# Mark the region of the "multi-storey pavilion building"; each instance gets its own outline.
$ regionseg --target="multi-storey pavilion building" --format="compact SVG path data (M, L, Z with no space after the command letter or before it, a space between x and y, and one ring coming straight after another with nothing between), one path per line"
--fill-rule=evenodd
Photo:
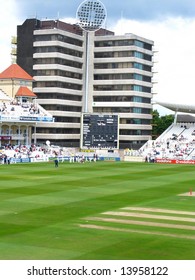
M49 122L53 122L53 117L44 109L36 102L36 94L34 94L32 90L32 86L33 78L17 64L12 64L6 69L0 73L0 146L11 145L30 145L32 142L32 133L34 137L34 143L36 143L36 124L42 122L40 123Z
M17 27L17 63L31 75L32 75L35 82L33 84L33 91L37 96L37 102L55 117L55 123L38 124L36 134L37 142L41 143L49 140L53 144L70 147L79 147L81 135L81 114L86 111L90 113L103 114L119 114L119 148L138 148L151 138L152 124L151 126L152 112L152 78L153 56L153 41L147 39L130 33L125 35L119 36L108 30L102 29L92 33L87 37L85 31L81 30L78 25L70 24L57 20L52 20L42 21L35 19L27 19L23 24ZM87 108L85 108L86 100L86 78L88 87L87 104ZM87 59L87 45L89 50ZM86 75L86 67L88 67L87 71L88 75Z

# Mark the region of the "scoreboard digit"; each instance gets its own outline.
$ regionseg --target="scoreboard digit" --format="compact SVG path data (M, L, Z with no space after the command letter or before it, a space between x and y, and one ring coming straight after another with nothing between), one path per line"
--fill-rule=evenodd
M92 114L84 113L82 116L81 138L81 148L107 149L118 149L118 138L119 130L118 126L119 122L119 118L118 115L114 115L106 114L108 115L98 114Z

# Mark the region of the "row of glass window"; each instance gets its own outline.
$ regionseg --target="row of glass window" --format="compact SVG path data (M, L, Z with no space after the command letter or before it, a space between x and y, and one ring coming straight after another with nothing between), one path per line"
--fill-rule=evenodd
M149 87L147 87L139 85L134 85L128 84L130 85L95 85L94 87L94 91L135 91L151 93L151 88Z
M146 108L130 107L94 107L94 113L109 113L107 112L114 113L129 113L146 114L151 114L151 110Z
M94 65L94 69L111 69L130 68L134 68L142 70L151 72L151 66L135 62L120 62L118 63L95 63ZM54 58L38 58L34 59L34 64L56 64L63 65L67 66L81 69L82 67L82 63L65 59L56 58L52 57Z
M78 101L82 101L82 96L78 95L65 94L53 92L41 92L43 93L39 93L39 98L44 99L56 99L65 100Z
M151 120L149 119L133 118L130 119L120 118L120 124L128 124L145 125L149 125L151 124ZM71 123L77 123L75 124L79 123L80 125L80 118L78 117L73 117L75 116L69 117L66 116L62 117L64 116L59 117L61 116L56 116L55 119L56 122ZM25 132L27 131L23 132L23 133L27 133Z
M94 69L110 69L133 68L146 71L151 72L152 68L152 67L147 65L135 62L121 62L117 63L95 63L94 65ZM67 66L81 69L82 67L82 63L79 63L77 62L64 59L56 58L36 58L38 59L34 59L34 64L54 64L63 65Z
M51 58L38 58L34 59L34 65L39 64L56 64L63 65L67 66L81 69L82 67L82 63L77 62L75 61L64 59L58 58L54 58L55 57Z
M80 118L72 116L73 117L69 117L65 116L64 117L60 116L56 116L55 118L55 122L59 122L72 123L80 123Z
M39 133L54 134L80 134L80 129L78 128L37 128L36 132Z
M143 75L136 73L120 73L118 74L95 74L94 76L94 80L120 80L127 79L125 80L132 79L148 82L151 82L151 78L152 77Z
M34 88L38 87L43 88L48 87L52 87L68 89L81 91L82 89L82 85L75 84L71 83L68 83L56 81L39 81L34 83ZM37 95L39 95L38 92Z
M38 133L55 134L80 134L80 129L78 128L37 128L36 131ZM151 133L151 131L149 130L142 130L138 129L132 130L119 129L119 135L150 135Z
M82 112L82 107L76 106L72 106L56 104L46 104L48 105L44 105L44 109L46 109L48 111L62 111L66 112L64 111L71 112L69 111L74 112Z
M152 67L147 65L135 62L121 62L117 63L95 63L94 65L94 69L116 69L129 68L127 69L131 68L135 68L137 69L146 71L151 72L152 68Z
M126 57L134 57L150 61L152 61L152 56L141 52L135 51L114 51L110 52L95 52L94 54L94 58L109 58Z
M135 46L149 50L152 50L152 45L138 40L130 39L125 39L121 40L116 40L100 41L96 41L95 43L95 47L105 47L122 46L130 46L135 45Z
M152 50L152 45L145 42L139 40L129 39L124 39L122 40L114 40L100 41L96 41L95 43L95 47L102 47L121 46L130 46L134 45L141 48L149 50ZM35 41L59 41L67 43L72 45L81 46L82 48L83 42L84 41L77 39L65 35L59 34L49 34L47 35L36 35L35 37Z
M48 35L37 35L35 36L35 40L36 42L41 41L59 41L67 43L72 45L81 46L82 48L83 43L83 42L84 41L80 40L74 38L59 34L50 34Z
M152 77L143 75L136 73L122 73L118 74L95 74L94 76L94 80L114 80L133 79L147 82L151 82L151 78ZM58 76L70 78L82 80L82 74L68 71L64 71L57 69L48 69L46 70L38 70L34 71L35 75L38 76Z
M126 57L134 57L145 60L150 61L152 61L152 56L141 52L135 51L121 51L119 52L95 52L94 54L94 58L107 58ZM56 46L45 46L43 47L35 47L35 53L45 53L56 52L60 53L65 54L76 57L80 57L80 59L83 55L83 53L79 51L72 49Z
M142 97L138 96L94 96L94 102L137 102L150 104L151 99L149 98Z
M138 85L133 85L129 84L131 85L94 85L94 91L134 91L151 93L151 88L149 87ZM82 85L75 84L71 83L67 83L56 81L39 81L34 83L34 88L38 87L42 88L43 87L49 87L64 88L69 89L82 91Z
M49 69L47 70L37 70L36 72L36 76L58 76L70 78L77 79L81 80L82 79L82 75L79 73L72 72L68 71L64 71L57 69Z
M131 107L94 107L94 112L100 112L121 113L131 113L146 114L150 114L151 112L151 110L147 108ZM63 105L57 104L46 104L48 105L44 105L44 109L48 110L49 111L57 111L78 112L82 112L82 107L74 106Z
M151 124L151 120L147 119L126 119L128 120L124 119L125 120L123 123L123 118L120 123L125 124L129 124L144 125L149 125Z
M34 52L37 53L45 53L56 52L60 53L65 54L76 57L80 57L80 59L83 55L83 53L79 51L72 49L56 46L46 46L42 47L35 47Z
M133 130L128 130L120 129L119 131L119 135L151 135L151 130L139 130L141 129L135 130L137 129Z

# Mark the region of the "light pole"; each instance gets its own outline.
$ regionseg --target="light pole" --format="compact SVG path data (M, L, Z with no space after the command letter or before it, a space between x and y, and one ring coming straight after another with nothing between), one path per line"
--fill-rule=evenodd
M89 71L90 73L89 64L90 56L93 55L90 51L91 50L90 45L92 36L94 36L95 31L99 30L103 25L105 23L106 17L106 10L104 5L98 0L86 0L81 3L77 10L77 14L76 14L79 26L83 29L86 35L86 47L85 72L84 93L84 112L87 113L89 112L88 102L89 96L89 83L91 82L89 78Z

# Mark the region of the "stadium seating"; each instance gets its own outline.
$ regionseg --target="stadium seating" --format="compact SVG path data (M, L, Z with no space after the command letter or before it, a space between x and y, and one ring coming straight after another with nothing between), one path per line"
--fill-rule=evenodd
M4 116L31 116L31 117L39 115L39 116L43 116L48 115L50 116L40 105L28 102L24 103L21 104L16 101L4 101L0 100L0 114Z
M176 123L178 124L173 124L161 135L155 140L151 140L146 143L143 147L141 147L140 151L143 157L147 157L149 159L156 159L160 158L169 159L175 159L190 160L195 159L195 124L187 123Z

